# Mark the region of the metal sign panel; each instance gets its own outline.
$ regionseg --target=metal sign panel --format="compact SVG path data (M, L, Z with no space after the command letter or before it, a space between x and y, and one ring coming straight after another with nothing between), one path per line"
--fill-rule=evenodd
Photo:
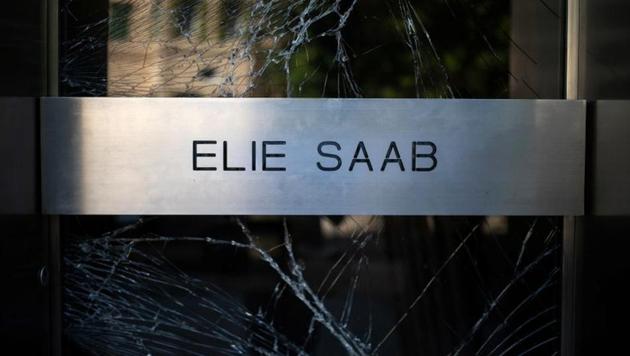
M585 103L581 101L511 100L337 99L43 98L42 104L43 207L47 214L214 214L301 215L370 214L393 215L579 215L583 213L585 123Z

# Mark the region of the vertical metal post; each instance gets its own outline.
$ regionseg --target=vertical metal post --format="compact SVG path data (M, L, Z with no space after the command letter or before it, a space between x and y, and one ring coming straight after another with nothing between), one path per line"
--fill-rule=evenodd
M63 306L62 295L62 248L60 232L60 225L59 216L47 216L44 218L47 228L43 230L48 240L49 265L50 277L50 355L55 356L62 355ZM46 96L59 96L59 0L45 0L45 11L43 18L45 22L45 41L46 39L45 52L46 72L45 79L45 92Z
M581 16L580 9L580 2L583 0L567 0L566 23L566 89L566 99L575 100L579 98L579 70L580 48L580 20Z
M50 294L51 296L50 318L51 324L50 332L51 342L50 341L51 349L50 355L54 356L58 356L62 355L63 308L62 299L62 270L61 265L62 257L60 231L59 216L47 216L49 247Z
M562 275L562 293L561 344L561 356L573 356L579 354L579 348L577 344L579 340L577 336L579 322L578 321L579 312L578 307L579 303L578 296L579 278L581 270L583 245L583 218L579 217L568 216L564 218L563 229L563 252Z
M562 279L561 342L561 356L568 356L578 355L579 351L577 334L578 330L579 302L579 279L582 262L583 240L583 217L565 216L563 226L563 250ZM575 100L579 98L580 88L579 68L580 50L580 34L581 0L567 0L566 9L566 99Z
M45 6L46 10L45 18L46 24L46 57L46 79L45 77L46 85L46 96L58 96L59 70L59 0L46 0Z

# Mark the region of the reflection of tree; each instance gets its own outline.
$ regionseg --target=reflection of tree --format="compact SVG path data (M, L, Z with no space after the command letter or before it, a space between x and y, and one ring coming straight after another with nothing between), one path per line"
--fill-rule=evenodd
M484 0L471 2L417 1L390 0L386 1L367 1L359 3L341 32L354 78L364 97L506 97L509 76L507 52L509 41L509 2ZM343 74L339 65L338 46L335 38L325 37L306 45L292 58L292 81L297 96L320 97L352 96L339 81ZM330 24L324 21L314 26L312 33L319 33ZM280 82L280 78L270 75L267 81Z

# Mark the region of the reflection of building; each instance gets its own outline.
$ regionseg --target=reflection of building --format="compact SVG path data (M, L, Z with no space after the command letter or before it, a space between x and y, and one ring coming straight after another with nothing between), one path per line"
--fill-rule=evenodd
M250 74L253 63L249 56L242 55L238 27L242 19L240 1L209 0L110 0L108 52L108 86L107 91L109 96L239 96L246 92L250 85Z

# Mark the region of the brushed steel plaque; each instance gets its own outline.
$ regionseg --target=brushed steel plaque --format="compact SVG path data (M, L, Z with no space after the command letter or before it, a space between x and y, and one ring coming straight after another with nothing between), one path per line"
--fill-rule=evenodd
M125 98L42 98L43 210L48 214L136 214L317 215L356 214L401 215L582 215L584 205L585 101L523 100L330 99Z

